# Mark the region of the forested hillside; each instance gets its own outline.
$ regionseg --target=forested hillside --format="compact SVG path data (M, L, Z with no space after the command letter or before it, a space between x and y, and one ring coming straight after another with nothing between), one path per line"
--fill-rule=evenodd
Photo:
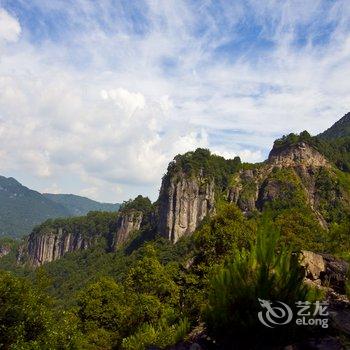
M0 176L0 235L9 235L15 237L19 237L24 234L29 234L34 226L50 218L61 217L66 217L71 215L70 211L62 205L54 202L48 199L38 192L29 189L21 184L13 178L7 178Z
M7 178L0 175L0 236L9 236L18 238L26 234L29 234L35 226L50 218L68 217L85 215L90 211L117 211L121 205L117 204L100 203L81 196L60 194L43 194L25 187L13 178Z
M114 204L110 203L102 203L92 200L88 198L76 195L70 194L57 194L43 193L44 196L52 201L62 205L69 210L70 213L75 216L81 216L86 214L91 211L103 211L112 212L118 211L120 204L118 203Z
M267 161L257 164L242 164L239 158L228 160L212 154L209 150L199 149L175 157L162 180L159 198L154 204L148 198L140 196L123 204L118 213L93 212L77 218L49 220L36 227L22 243L7 241L0 243L5 249L0 265L4 271L0 273L0 293L2 297L0 325L6 334L0 338L4 348L104 349L278 349L293 345L293 349L310 349L314 338L324 343L327 349L346 348L349 344L345 320L349 320L346 276L350 254L350 175L345 166L348 153L338 143L339 127L333 137L311 136L306 132L288 135L276 140ZM286 302L296 315L298 301L314 303L327 300L332 310L330 327L315 326L301 327L291 323L284 327L268 328L261 323L257 316L262 307L258 299ZM310 265L318 267L310 272Z

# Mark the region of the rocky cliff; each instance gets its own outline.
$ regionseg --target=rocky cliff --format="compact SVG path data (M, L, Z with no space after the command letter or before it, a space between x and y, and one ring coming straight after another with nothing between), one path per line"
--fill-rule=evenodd
M265 162L257 165L250 165L246 170L243 165L239 171L234 170L229 175L230 180L226 187L228 202L234 202L244 213L250 213L256 210L261 211L270 203L281 208L288 206L300 207L305 206L311 209L321 226L327 228L327 218L324 217L323 212L328 210L327 205L341 208L342 195L331 165L324 156L312 146L305 142L297 142L293 144L276 144ZM213 212L215 205L215 192L224 190L216 186L215 176L206 176L201 167L197 166L196 171L186 172L186 167L193 165L189 161L194 154L190 154L184 158L186 163L178 165L180 158L175 159L167 174L163 179L158 204L159 212L158 233L176 243L180 237L191 234L208 214ZM219 173L221 168L214 166L214 170L211 174ZM170 171L173 167L176 171Z
M261 165L252 169L242 170L234 176L231 185L228 190L227 195L228 200L237 204L244 212L248 213L257 210L261 210L269 203L275 201L284 202L287 204L293 204L293 201L299 201L299 205L305 204L311 208L322 226L327 227L327 221L322 214L322 207L328 199L329 204L333 201L342 201L342 195L330 164L324 156L311 146L304 142L298 142L299 143L287 147L275 148L271 151L267 161Z
M114 249L118 246L126 242L129 238L131 233L139 230L143 219L143 212L135 210L129 210L120 214L117 221L117 229L113 241L113 247Z
M39 266L45 263L53 261L63 256L65 253L88 248L91 244L91 240L85 238L79 233L65 231L62 227L43 234L31 234L28 243L28 252L30 264L34 266Z
M99 238L104 237L108 243L107 250L114 250L120 245L126 242L132 232L140 229L143 217L143 212L129 209L116 214L111 214L106 217L101 213L101 218L95 212L95 217L89 221L78 221L70 225L68 220L75 220L69 219L48 224L43 227L33 231L29 237L27 247L27 253L31 266L38 266L59 259L66 253L89 248L95 244Z
M158 230L160 234L175 243L180 237L193 233L203 219L214 210L215 200L215 188L214 181L200 176L188 176L182 173L172 177L164 177L162 184L159 199L159 217Z
M299 142L295 144L285 147L277 148L273 148L270 153L267 162L267 168L272 168L276 167L280 168L297 167L310 168L325 167L329 167L329 164L325 157L318 152L318 151L308 144L304 142Z

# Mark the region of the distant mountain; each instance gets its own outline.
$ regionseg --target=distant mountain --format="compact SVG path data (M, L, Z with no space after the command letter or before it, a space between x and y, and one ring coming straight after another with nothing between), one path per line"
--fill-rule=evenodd
M350 172L350 112L345 115L328 129L314 138L317 148L330 160L341 170L346 172Z
M71 216L70 211L62 205L52 201L36 191L29 189L21 184L13 178L7 178L0 175L0 235L20 236L24 234L29 234L34 226L50 218L64 217Z
M118 211L120 204L100 203L81 196L71 195L42 194L24 186L12 177L8 178L0 176L0 236L5 236L19 237L25 234L29 234L35 226L50 218L67 217L85 215L90 211Z
M48 199L54 202L64 206L74 216L78 216L85 215L91 211L104 211L111 212L119 210L120 204L118 203L114 204L108 203L102 203L92 200L88 198L76 195L70 194L54 194L44 193L43 195Z
M318 137L326 139L336 138L345 137L349 137L350 135L350 112L345 115L328 129L322 133L318 135Z

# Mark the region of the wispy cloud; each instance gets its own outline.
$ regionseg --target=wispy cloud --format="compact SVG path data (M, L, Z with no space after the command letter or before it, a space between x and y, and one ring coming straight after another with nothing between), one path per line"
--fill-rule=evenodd
M19 23L17 19L12 16L5 10L0 8L0 40L3 41L13 42L17 41L18 38L21 32L21 28Z
M282 134L307 129L314 134L323 130L348 110L350 103L350 81L345 77L350 68L350 7L347 1L234 1L101 1L44 1L4 0L0 16L0 173L17 176L22 181L41 190L55 186L65 192L80 192L102 200L119 201L140 193L151 195L154 199L167 163L175 154L199 147L208 147L225 156L239 155L246 161L260 161L265 157L274 139Z

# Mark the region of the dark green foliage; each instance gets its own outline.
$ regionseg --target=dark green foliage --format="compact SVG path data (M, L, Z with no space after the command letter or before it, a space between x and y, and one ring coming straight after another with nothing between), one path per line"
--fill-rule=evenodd
M256 229L255 221L247 220L235 204L221 203L217 209L217 214L210 220L204 223L194 235L195 246L198 253L196 257L196 261L209 265L219 262L236 249L249 248L255 237Z
M321 167L316 174L316 181L315 186L317 190L316 195L317 195L318 207L320 212L324 219L328 222L340 222L346 219L346 211L342 202L343 192L348 192L349 189L343 189L336 175L327 170Z
M274 141L273 150L279 150L287 148L299 142L304 142L309 143L312 141L312 137L307 131L303 131L303 132L298 135L299 134L290 133L289 135L285 135L281 138Z
M277 211L282 210L288 208L297 207L304 208L308 207L306 193L300 179L297 175L293 169L287 168L274 168L272 172L268 178L262 186L262 191L266 191L267 188L277 188L277 196L274 197L272 201L264 202L259 204L264 208L267 204L270 209Z
M317 149L328 158L331 162L337 166L341 171L350 172L350 136L341 137L332 139L326 139L318 137L313 138L313 146Z
M149 214L152 211L153 207L152 203L148 197L144 197L140 195L134 199L130 199L130 200L123 203L120 208L120 211L126 211L132 209L136 210L141 211L145 214Z
M204 222L201 226L194 234L192 240L194 245L191 251L192 258L188 258L186 263L184 264L185 268L179 275L178 282L181 286L181 297L184 312L190 321L194 323L198 322L198 317L208 297L208 278L214 268L219 265L230 259L237 249L249 249L254 241L256 233L256 224L255 220L248 220L234 204L220 203L218 206L216 215Z
M322 153L331 161L342 171L350 172L350 113L348 113L331 127L324 132L320 134L314 138L314 142L317 149Z
M66 232L75 233L79 233L86 237L107 237L111 232L115 232L118 214L119 213L103 212L97 212L90 212L85 216L61 219L51 219L46 221L40 225L34 228L33 233L35 235L41 235L60 228Z
M334 254L339 255L349 261L350 261L350 218L348 218L343 221L338 223L334 223L330 226L326 236L327 238L327 252L330 252Z
M105 346L118 342L127 333L133 322L131 318L132 310L130 295L124 291L124 287L120 285L110 278L101 278L99 281L88 286L79 294L77 302L77 314L81 322L82 331L87 335L87 339L90 344L94 344L98 347Z
M204 178L210 178L214 179L217 186L220 189L227 187L231 175L239 169L241 165L241 161L239 157L227 160L220 156L213 154L212 155L208 149L197 148L194 152L188 152L182 155L177 155L172 162L169 163L167 175L166 176L172 177L180 173L184 173L189 176L201 176Z
M322 228L315 214L308 208L301 208L295 207L279 211L271 211L275 226L281 233L281 240L290 247L295 250L306 249L316 251L327 251L328 249L326 234L326 230Z
M259 339L259 345L268 344L275 341L286 341L285 337L289 335L293 329L292 325L286 328L279 328L276 333L265 327L258 321L257 314L261 309L258 298L266 300L285 302L292 307L296 301L308 300L316 295L303 283L304 275L290 251L278 243L278 234L271 225L264 223L259 230L255 246L250 250L237 250L233 259L228 264L215 270L210 281L210 289L208 303L204 316L209 334L226 349L231 348L238 348L241 342L247 348L255 344L255 339Z
M33 287L29 282L21 278L15 277L9 273L0 271L0 348L9 349L78 349L81 342L81 335L77 329L77 319L71 314L63 312L55 313L52 308L52 303L50 298L38 288Z
M98 281L88 286L80 292L77 303L77 314L81 322L82 330L93 349L108 349L112 346L120 346L124 349L144 349L149 345L167 346L176 343L188 330L188 324L180 318L179 305L179 288L173 279L175 271L173 267L164 265L158 260L155 248L150 244L143 248L142 256L132 264L124 279L119 283L110 278L102 278Z
M123 340L121 349L126 350L142 350L152 348L152 346L162 349L167 348L171 345L175 344L184 339L187 334L189 330L190 326L186 318L175 324L170 325L165 321L161 320L156 326L149 324L143 324L136 333Z
M145 256L141 259L136 261L135 265L130 269L127 275L126 282L129 288L135 292L140 294L144 293L154 295L162 301L172 304L176 304L178 300L179 295L178 287L168 273L165 266L161 264L157 257L155 249L152 245L147 245L144 252Z
M328 129L322 133L318 135L319 138L324 139L334 139L343 137L350 136L350 113L348 113L345 115Z
M64 307L69 307L75 305L75 297L77 292L89 284L97 281L104 276L110 276L116 279L121 279L125 274L132 259L124 256L122 252L112 253L106 253L104 247L98 246L93 248L66 254L65 257L54 262L45 264L42 268L48 275L52 281L52 283L49 289L50 293L58 299L60 304Z

